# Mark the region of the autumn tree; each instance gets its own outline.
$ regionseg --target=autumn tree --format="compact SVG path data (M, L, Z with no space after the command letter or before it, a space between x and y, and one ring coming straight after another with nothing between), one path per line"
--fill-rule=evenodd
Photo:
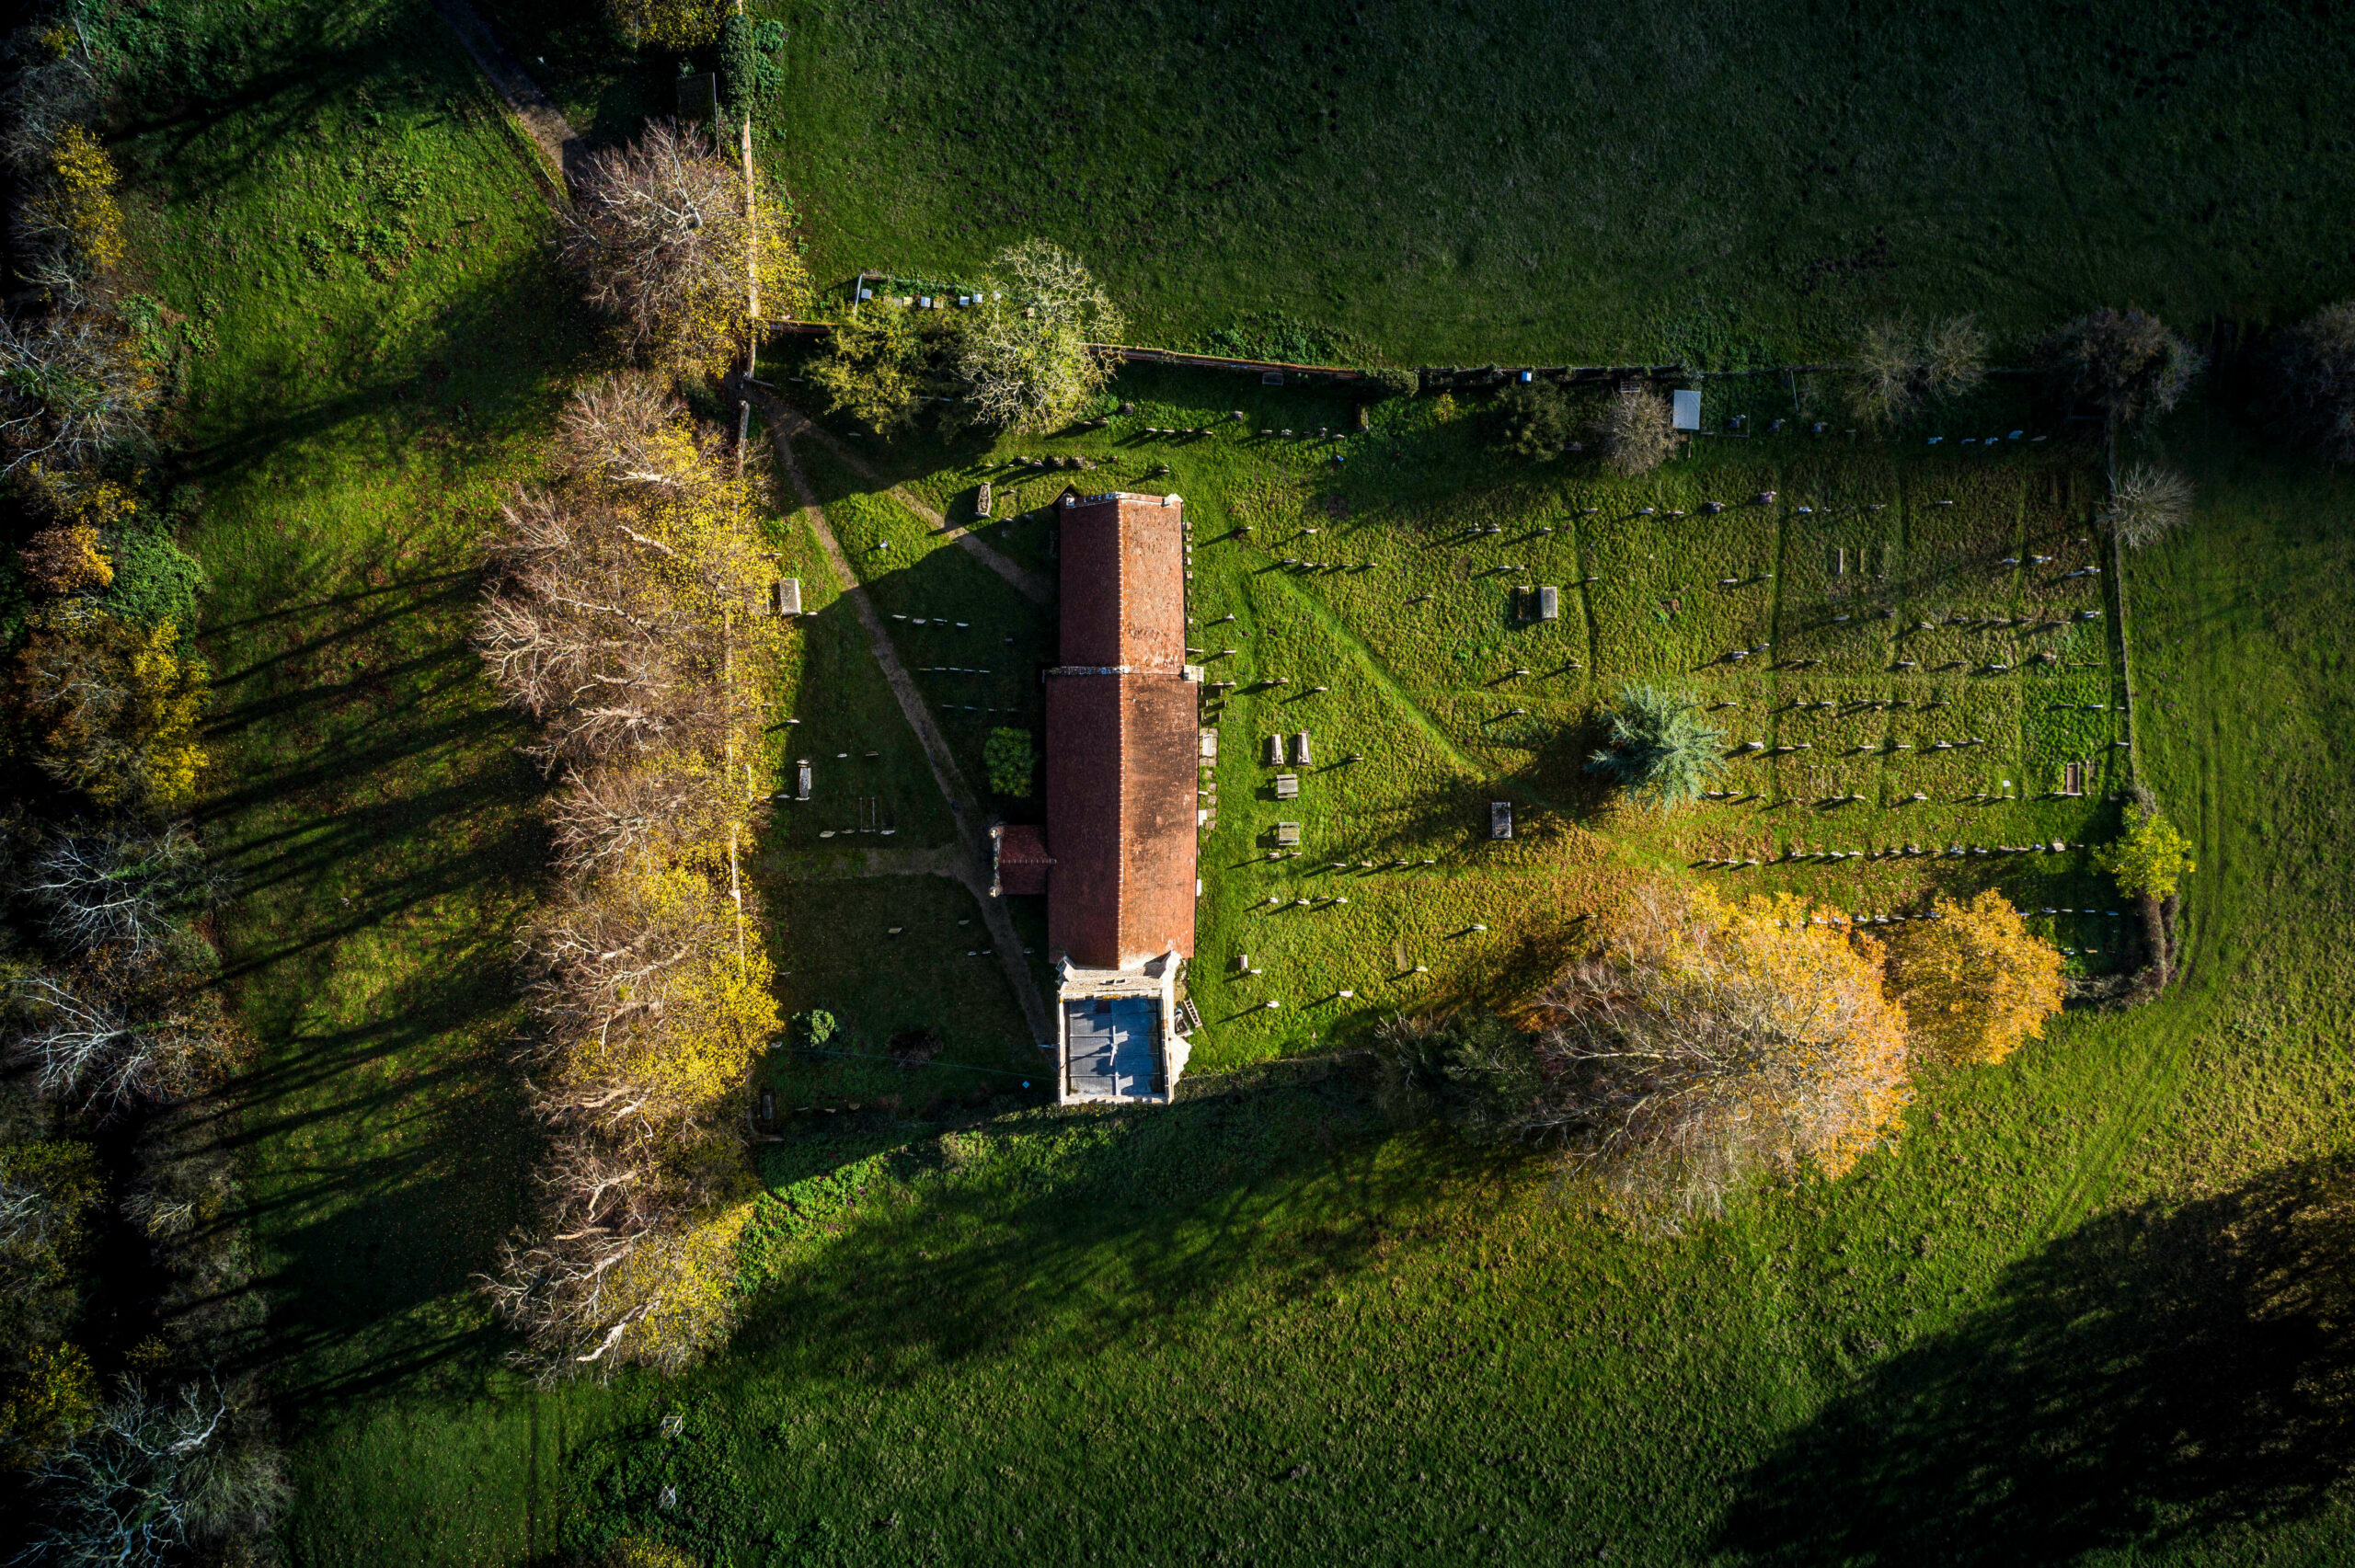
M15 227L24 276L56 302L78 307L103 292L123 261L125 251L124 216L117 193L119 175L109 155L85 126L73 123L61 129L48 154L44 177L35 182L16 209Z
M834 326L825 350L810 361L809 379L828 397L830 410L849 416L879 435L891 436L912 428L926 396L936 395L946 383L935 364L944 352L944 330L928 329L921 314L887 302L871 302Z
M1623 475L1635 476L1653 471L1671 454L1674 442L1672 414L1667 398L1638 388L1617 393L1607 406L1595 431L1605 462Z
M658 120L633 143L591 155L582 171L573 203L563 209L562 256L582 280L589 302L619 323L627 346L650 362L681 371L717 372L745 352L757 308L763 320L789 315L805 302L808 281L797 250L788 242L783 210L770 190L756 186L748 203L741 162L727 155L701 127Z
M2120 837L2096 853L2096 866L2114 876L2121 891L2131 897L2164 901L2177 894L2182 877L2196 870L2189 841L2154 808L2137 807L2130 812L2130 818Z
M2057 395L2069 403L2087 403L2102 411L2114 429L2171 411L2204 367L2204 358L2157 317L2137 309L2120 310L2102 308L2084 315L2051 331L2037 347L2037 361Z
M2001 1061L2024 1042L2039 1036L2044 1022L2061 1010L2062 995L2061 956L2051 944L2028 932L2020 911L2000 894L1991 889L1966 902L1939 898L1931 920L1907 922L1888 944L1889 987L1903 1010L1915 1050L1955 1064L1987 1066Z
M1608 723L1608 745L1591 753L1586 771L1607 776L1634 804L1662 810L1700 798L1710 778L1724 771L1723 733L1708 722L1691 695L1640 683L1624 686L1605 714Z
M37 608L30 621L32 631L8 675L4 700L17 749L58 784L81 791L100 807L166 817L190 802L205 760L195 732L208 697L209 673L201 660L181 655L173 624L143 625L84 602L63 601Z
M963 316L955 369L970 400L969 418L988 428L1026 432L1047 431L1076 416L1089 398L1103 391L1118 370L1117 356L1102 346L1116 343L1126 329L1125 317L1083 262L1046 240L1034 239L1003 250L994 261L984 300Z
M1728 1195L1759 1173L1842 1174L1892 1129L1911 1093L1903 1016L1884 992L1878 953L1799 901L1785 898L1727 905L1707 894L1655 892L1637 899L1600 951L1573 964L1536 1000L1530 1062L1497 1070L1530 1091L1506 1124L1514 1134L1557 1146L1632 1213L1665 1221L1717 1211Z
M721 1340L733 1322L733 1249L754 1191L741 1136L742 1096L752 1059L780 1031L756 907L737 878L732 848L748 832L777 628L754 610L770 575L745 493L670 392L649 378L624 376L583 386L561 418L553 484L517 495L490 548L494 569L476 637L498 687L543 727L535 752L558 781L544 803L563 881L523 938L519 968L534 1026L521 1048L530 1105L551 1131L532 1221L515 1234L485 1292L526 1338L523 1358L545 1374L638 1363L675 1369Z

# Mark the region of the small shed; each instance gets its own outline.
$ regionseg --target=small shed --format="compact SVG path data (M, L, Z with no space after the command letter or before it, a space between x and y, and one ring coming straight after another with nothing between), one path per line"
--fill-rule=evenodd
M1511 840L1513 836L1512 811L1511 803L1508 801L1492 801L1489 806L1491 840Z
M1542 586L1537 590L1537 613L1539 621L1549 622L1557 620L1559 613L1559 589L1554 586Z
M1701 428L1701 393L1697 390L1676 390L1671 395L1672 427L1680 431L1698 431Z

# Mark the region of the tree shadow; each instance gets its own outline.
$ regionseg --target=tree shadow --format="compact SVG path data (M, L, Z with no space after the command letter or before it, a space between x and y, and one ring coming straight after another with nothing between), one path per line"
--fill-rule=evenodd
M2148 1205L2099 1217L2008 1269L1991 1306L1951 1331L1882 1361L1745 1478L1718 1544L1763 1562L1873 1564L2047 1562L2190 1542L2241 1523L2295 1519L2321 1508L2355 1458L2355 1156L2301 1163L2170 1212Z

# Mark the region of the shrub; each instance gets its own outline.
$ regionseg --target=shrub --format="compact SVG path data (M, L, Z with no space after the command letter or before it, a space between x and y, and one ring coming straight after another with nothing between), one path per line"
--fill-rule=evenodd
M839 1024L835 1015L824 1009L814 1009L803 1013L798 1021L803 1044L813 1048L824 1047L838 1032Z
M2197 870L2189 841L2154 808L2136 811L2120 838L2096 853L2096 867L2114 876L2122 892L2130 896L2164 901L2177 893L2182 877Z
M2283 333L2275 355L2281 411L2293 431L2303 439L2313 441L2330 462L2355 463L2355 300L2333 304Z
M2112 480L2110 501L2101 517L2122 544L2136 550L2150 545L2188 521L2192 512L2194 491L2191 483L2177 471L2150 465L2136 465Z
M1691 695L1637 683L1624 686L1607 712L1610 745L1591 754L1586 771L1609 776L1633 803L1663 811L1700 797L1709 779L1723 771L1723 733L1706 721Z
M1971 317L1958 315L1918 326L1910 317L1875 324L1866 327L1853 351L1858 369L1846 386L1850 409L1859 420L1877 427L1901 421L1927 400L1967 393L1984 380L1985 338Z
M1497 400L1495 414L1497 428L1496 450L1528 462L1543 462L1560 454L1572 433L1569 405L1559 388L1548 382L1534 381L1510 386Z
M1596 432L1605 461L1616 471L1630 477L1648 473L1664 461L1673 448L1672 415L1668 400L1641 389L1616 394L1607 406Z
M1909 922L1889 944L1888 973L1890 988L1905 1013L1914 1048L1957 1064L1989 1065L1999 1062L2028 1039L2039 1036L2044 1021L2060 1011L2062 997L2062 958L2053 946L2030 933L2019 910L2002 894L1989 889L1967 903L1939 898L1935 920Z
M1443 1017L1393 1017L1377 1029L1383 1099L1392 1115L1412 1123L1437 1115L1475 1138L1511 1136L1527 1107L1544 1092L1543 1078L1532 1040L1493 1013L1475 1008Z
M1046 241L1033 239L1002 251L994 263L990 299L964 317L956 361L957 374L967 389L972 422L1001 429L1038 432L1062 425L1109 385L1119 366L1115 356L1094 346L1120 340L1126 320L1082 261Z
M589 302L618 321L628 347L651 361L680 370L718 371L745 352L752 325L751 292L755 267L763 317L792 314L807 297L807 280L797 251L787 242L783 211L765 189L756 189L750 217L740 163L721 151L704 129L670 120L652 121L635 143L592 155L583 169L573 203L561 209L565 227L559 253L582 279Z
M165 949L182 919L217 905L226 895L225 879L206 862L195 835L185 823L155 828L132 818L117 818L51 833L29 856L15 890L29 904L45 935L59 950L78 955L111 945L143 960Z
M1036 762L1032 734L1025 728L994 727L984 746L984 760L992 792L1011 798L1026 798L1031 794Z
M2203 367L2204 361L2185 339L2154 316L2142 311L2102 308L2074 319L2049 334L2039 346L2036 358L2056 394L2068 403L2085 402L2101 410L2114 427L2153 418L2174 408Z
M1730 907L1700 891L1681 898L1663 892L1638 898L1597 955L1574 964L1538 999L1535 1071L1517 1077L1540 1086L1507 1124L1521 1136L1558 1145L1631 1215L1661 1223L1717 1211L1732 1192L1759 1173L1842 1174L1893 1128L1911 1094L1902 1015L1884 993L1876 954L1859 947L1796 898L1753 899Z
M125 618L150 625L168 624L175 628L185 647L198 625L198 610L207 579L201 565L178 546L167 528L159 521L132 519L105 532L106 548L111 561L112 578L104 600L109 609Z
M751 117L777 99L785 86L786 73L772 55L784 42L784 29L775 21L755 21L742 13L731 11L723 17L719 33L718 84L724 109L732 118Z
M1419 375L1415 370L1392 367L1375 367L1362 371L1363 384L1373 395L1376 401L1415 396L1419 388Z
M190 802L205 760L195 727L208 699L209 673L201 660L178 656L177 630L169 622L146 627L100 609L67 602L40 607L31 617L32 631L5 686L6 705L17 749L59 785L80 790L99 807L167 817Z

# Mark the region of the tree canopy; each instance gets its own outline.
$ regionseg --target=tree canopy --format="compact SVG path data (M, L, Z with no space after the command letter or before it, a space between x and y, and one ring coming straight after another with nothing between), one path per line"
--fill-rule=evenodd
M1706 721L1692 696L1637 682L1623 687L1607 712L1609 744L1591 754L1586 769L1611 778L1633 803L1660 810L1700 798L1710 779L1723 771L1723 732Z
M2020 913L2002 894L1989 889L1968 902L1937 899L1934 920L1909 921L1889 944L1889 984L1903 1009L1915 1048L1956 1064L1988 1065L2000 1062L2025 1041L2039 1036L2044 1022L2061 1010L2062 995L2061 956L2051 945L2029 933Z
M2114 876L2121 890L2129 896L2165 899L2177 893L2182 877L2196 870L2189 841L2155 809L2136 809L2120 838L2097 853L2096 865Z
M1118 341L1126 327L1125 317L1082 261L1048 241L1034 239L1003 250L991 267L991 287L981 305L964 317L955 367L971 400L973 421L988 427L1025 432L1046 431L1079 414L1088 399L1105 389L1118 367L1116 359L1094 346Z

